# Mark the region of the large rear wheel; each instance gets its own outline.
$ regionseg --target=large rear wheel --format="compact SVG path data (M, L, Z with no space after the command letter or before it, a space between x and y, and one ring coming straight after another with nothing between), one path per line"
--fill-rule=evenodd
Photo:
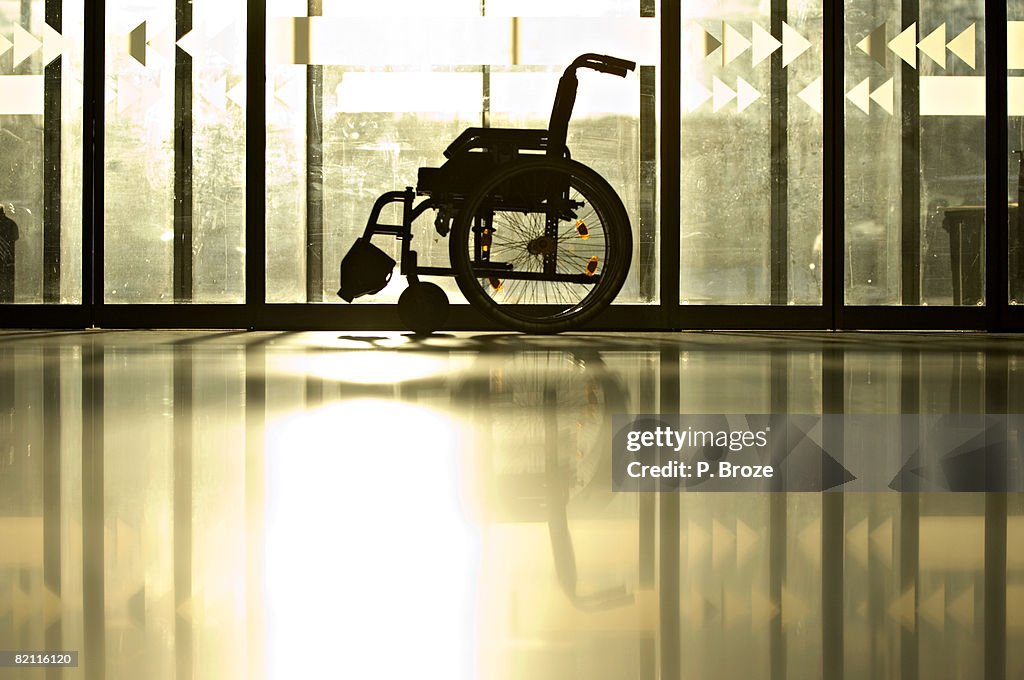
M617 194L599 174L576 161L544 158L519 160L495 171L461 207L450 237L450 256L459 286L468 301L500 325L527 333L553 333L570 330L590 320L609 305L624 284L632 254L632 237L628 216Z

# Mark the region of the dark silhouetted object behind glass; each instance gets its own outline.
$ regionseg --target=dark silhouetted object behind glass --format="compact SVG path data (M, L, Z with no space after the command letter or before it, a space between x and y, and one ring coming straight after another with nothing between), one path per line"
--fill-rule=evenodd
M557 88L548 129L467 128L443 151L447 160L442 166L419 168L416 188L388 192L376 199L364 232L341 262L339 296L348 301L380 291L387 285L395 260L370 242L373 235L393 236L401 242L401 273L409 282L398 301L398 316L414 333L425 334L444 327L448 312L447 294L436 284L419 280L419 276L453 276L467 301L500 326L529 333L552 333L573 329L591 320L612 303L626 279L632 258L632 231L626 209L617 193L599 173L571 158L565 141L578 89L577 71L584 68L623 78L637 66L633 61L589 53L577 57L563 72ZM413 221L428 210L436 211L434 226L440 236L449 238L450 267L419 267L416 252L411 247ZM379 220L383 209L393 203L401 206L402 224L382 224ZM427 197L414 205L417 196Z
M4 209L0 206L0 303L14 303L15 259L15 243L19 237L19 233L17 225L11 218L6 215Z

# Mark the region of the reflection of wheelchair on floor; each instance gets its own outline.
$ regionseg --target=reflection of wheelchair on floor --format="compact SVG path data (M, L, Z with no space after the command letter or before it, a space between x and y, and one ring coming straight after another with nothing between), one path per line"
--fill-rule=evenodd
M456 407L473 417L478 451L495 484L487 495L496 521L514 523L547 522L557 584L575 608L585 611L598 611L633 605L635 597L619 573L604 573L579 558L570 528L571 517L581 520L617 519L613 504L611 459L612 415L629 411L629 391L595 351L531 351L521 345L503 360L499 354L482 355L484 371L476 371L456 390ZM622 550L623 546L607 546L609 550ZM602 587L594 588L595 583L608 582ZM581 565L588 577L581 578Z
M559 82L548 130L467 128L443 153L448 161L439 168L420 168L417 187L385 193L376 200L362 237L357 240L341 263L339 296L350 302L356 297L381 291L390 278L395 261L369 242L374 234L389 234L401 241L401 272L410 283L398 302L403 322L416 332L428 332L443 326L449 304L440 286L418 280L421 275L454 276L466 299L499 325L525 332L548 333L577 328L607 307L622 287L631 261L632 239L628 215L617 193L596 171L570 158L565 138L577 91L576 69L587 68L624 77L636 63L603 55L583 54L568 67ZM417 266L417 253L411 249L412 223L427 210L436 209L435 230L449 239L450 268ZM401 204L402 225L379 224L382 209L393 203ZM414 206L416 195L428 197Z

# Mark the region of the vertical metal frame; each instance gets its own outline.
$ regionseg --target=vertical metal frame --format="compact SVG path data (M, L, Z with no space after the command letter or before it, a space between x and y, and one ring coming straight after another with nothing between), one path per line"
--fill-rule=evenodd
M323 146L324 66L311 64L306 66L306 88L307 98L306 121L306 221L305 227L306 277L306 302L322 302L324 289L323 239L324 187ZM308 16L322 16L322 0L308 0Z
M788 91L788 74L783 64L782 50L773 53L770 59L771 77L770 98L770 261L770 301L772 305L787 305L789 298L789 238L788 177L789 172L788 155L788 114L789 110ZM781 35L783 30L782 23L788 19L788 0L771 0L770 13L770 26L772 35Z
M843 56L845 5L841 2L831 3L831 11L824 11L823 22L823 196L822 303L827 307L830 329L844 327L845 252L844 241L845 217L845 200L843 188L845 175L844 76Z
M660 248L660 299L663 325L676 329L682 327L682 316L680 307L679 278L681 256L680 245L681 218L680 211L681 171L681 130L677 122L681 121L681 36L682 22L681 3L670 0L664 0L661 7L660 27L661 31L660 52L661 84L661 122L659 194L660 198L659 223L661 231Z
M43 282L43 302L49 304L59 303L61 298L61 268L62 214L61 210L62 184L61 152L62 142L62 56L58 56L54 61L44 67L43 164ZM58 32L62 32L62 3L58 0L47 0L44 7L46 23Z
M901 269L900 301L902 305L916 306L922 304L921 269L922 222L921 217L921 132L920 99L920 71L900 59L899 65L900 73L901 106L900 119L901 149L900 161L901 187ZM909 26L920 21L920 0L901 0L901 16L902 26Z
M173 298L176 303L190 303L193 298L193 235L194 231L193 206L193 57L179 46L175 46L174 80L173 185ZM179 40L193 29L193 13L192 0L175 0L175 37Z
M84 28L83 121L83 176L82 229L83 304L88 308L89 326L95 326L99 309L103 303L104 221L104 194L105 72L105 28L106 0L85 3Z
M264 199L266 188L264 161L266 153L266 0L248 0L247 30L246 151L246 305L248 328L256 327L258 322L263 319L266 295L266 208Z
M989 328L1024 330L1024 308L1009 306L1009 229L1008 198L1009 192L1007 175L1009 159L1008 134L1008 115L1007 0L985 0L986 112L987 157L986 168L986 189L987 211L985 248L987 321Z

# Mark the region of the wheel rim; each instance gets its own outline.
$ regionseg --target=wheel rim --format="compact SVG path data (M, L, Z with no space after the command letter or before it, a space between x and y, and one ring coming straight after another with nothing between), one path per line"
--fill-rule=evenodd
M498 185L481 199L467 233L464 246L475 275L472 279L485 298L507 315L526 322L548 322L560 320L582 311L594 297L607 268L611 254L610 207L598 188L576 174L564 170L544 169L523 172ZM532 210L522 210L523 202L515 198L522 195L542 195L549 196ZM512 265L512 272L488 271L479 275L481 268L493 267L497 263ZM514 275L523 275L534 278L518 278Z

